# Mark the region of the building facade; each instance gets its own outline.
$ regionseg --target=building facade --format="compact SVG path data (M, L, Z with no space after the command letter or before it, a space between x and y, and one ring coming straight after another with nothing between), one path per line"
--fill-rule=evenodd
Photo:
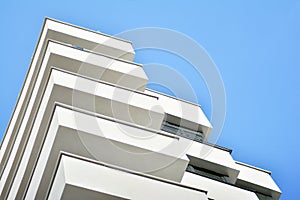
M234 199L238 200L279 199L281 191L271 177L269 172L234 160L231 155L231 150L207 142L212 127L199 105L169 96L146 88L148 79L141 65L132 62L135 54L131 42L55 20L46 18L21 92L1 145L0 158L0 199L152 199L172 199L223 200Z

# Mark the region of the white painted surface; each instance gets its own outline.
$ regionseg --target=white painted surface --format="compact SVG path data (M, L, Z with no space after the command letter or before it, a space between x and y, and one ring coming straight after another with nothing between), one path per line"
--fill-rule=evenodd
M183 179L181 183L184 184L194 187L199 188L201 188L208 191L208 197L217 200L258 200L258 199L255 193L245 190L241 189L237 187L233 186L207 178L187 172L183 175Z
M196 142L193 142L189 149L188 148L187 155L194 157L195 158L196 158L193 164L197 166L202 168L206 168L219 173L222 174L229 176L233 184L237 179L237 177L239 172L236 166L235 162L229 152L227 151L204 144Z
M130 62L134 56L132 45L128 42L51 19L46 19L41 36L21 93L0 150L0 170L3 174L0 181L0 192L3 192L4 183L12 183L9 199L16 199L16 195L21 184L28 184L22 181L31 156L36 155L41 150L41 156L37 163L27 197L31 199L41 191L37 188L46 188L50 182L40 182L47 176L49 181L53 171L60 150L68 150L73 153L95 160L100 160L137 171L143 172L175 181L201 189L208 190L209 197L216 200L229 199L258 199L254 193L223 183L189 173L184 171L189 161L188 156L194 164L229 176L233 182L246 184L249 188L273 195L273 199L278 199L281 192L270 176L265 172L235 163L228 151L180 138L173 137L166 133L162 134L159 130L165 114L180 125L198 131L202 131L207 138L212 128L200 106L149 90L142 93L147 82L147 78L141 66ZM141 199L141 195L147 196L143 199L193 199L208 199L203 196L177 186L175 187L147 178L136 178L135 176L109 170L102 166L75 159L65 158L60 167L51 195L64 198L71 193L72 199L78 198L83 199L80 195L91 194L108 199ZM56 114L51 117L55 101L80 108L93 114L82 113L65 108L58 108ZM130 89L121 88L57 70L53 70L49 80L50 69L53 67L76 73L95 79L110 82ZM109 56L97 55L53 42L47 42L51 39L108 55ZM23 157L18 158L17 153L25 142L21 138L27 134L29 138ZM34 144L42 134L47 134L44 147L40 149ZM119 179L126 190L118 190L109 180ZM17 158L21 159L18 171L12 171L13 163ZM158 169L157 166L167 161L173 161L171 165ZM152 155L141 161L133 154ZM73 135L81 136L80 145L75 141ZM46 130L48 119L52 122L48 133ZM38 111L34 111L39 105L44 91L43 101ZM99 117L100 113L108 118ZM8 161L5 170L3 164ZM29 129L34 122L33 130ZM11 155L8 159L4 154ZM114 56L123 59L113 59ZM44 89L47 83L49 88ZM159 170L148 171L154 168ZM136 89L141 92L132 91ZM114 123L111 118L116 119ZM8 176L13 172L13 176Z
M246 165L237 162L236 165L237 168L240 172L238 176L238 180L240 180L250 188L254 190L258 191L262 193L266 193L270 195L275 199L279 199L281 192L281 191L272 178L269 173L266 172L260 169Z
M51 107L55 101L62 102L71 105L77 106L81 108L106 115L110 115L115 118L147 126L147 124L150 128L159 129L165 114L160 110L153 110L152 108L156 106L157 102L156 98L150 97L146 95L121 89L117 89L111 86L85 79L77 77L74 75L64 73L53 69L52 71L45 94L44 100L43 100L36 119L36 125L30 133L29 142L24 152L25 152L21 161L21 166L26 166L34 144L38 131L45 131L43 130L39 130L40 126L45 127L46 122L50 119L46 118L44 125L41 125L42 118L46 116L50 116L52 109L47 111L47 106L51 108ZM10 169L20 143L22 139L18 139L15 144L4 174L5 178L1 179L1 187L3 187L8 175ZM16 188L21 181L25 169L18 171L16 177ZM152 118L143 117L136 120L130 116L148 116L149 113ZM128 105L131 105L129 113L122 111L120 115L115 112L122 110L128 110ZM114 95L115 90L122 93L122 95ZM113 105L104 108L100 106L103 105ZM17 137L21 138L24 133L20 133ZM132 96L134 97L133 99L128 101L128 97ZM76 98L80 101L76 103ZM26 125L24 122L22 125Z
M184 126L191 129L196 131L201 130L204 134L206 138L208 137L212 129L212 126L203 112L200 106L177 99L170 96L149 90L145 90L145 93L159 97L159 102L166 113L177 118L182 119L178 125L180 126ZM176 123L178 122L174 122L172 123Z
M46 18L42 30L30 67L15 109L10 121L1 145L0 156L0 173L3 173L0 183L0 191L1 193L5 181L8 175L8 171L3 172L6 164L11 165L13 160L8 161L8 156L14 156L16 149L13 149L14 142L19 143L20 138L17 134L17 131L24 120L26 126L26 119L32 108L32 101L34 102L35 96L31 97L31 92L35 86L39 86L39 83L35 85L33 84L37 78L37 73L40 67L44 55L48 40L56 40L65 43L69 43L75 46L80 46L97 52L104 53L108 55L118 57L129 60L132 60L134 56L134 52L130 42L111 37L103 34L80 28L69 24ZM9 155L4 158L5 153ZM24 128L20 128L22 133ZM28 100L32 98L31 102ZM30 105L26 105L29 102ZM23 121L23 116L25 117Z
M30 184L28 192L31 196L36 196L39 188L44 191L39 194L44 194L52 174L53 168L60 151L67 151L79 155L134 170L171 180L180 181L187 165L188 160L185 154L177 154L176 147L176 143L181 142L176 139L161 135L150 133L144 130L139 129L116 123L112 121L81 113L57 106L53 117L54 121L51 124L35 170ZM146 138L141 138L136 136L143 135L149 135L150 134L153 136ZM47 181L43 183L46 185L41 185L42 178ZM130 135L124 134L124 130L129 131ZM173 149L169 148L173 145ZM31 134L36 136L36 133Z
M146 200L161 199L163 200L168 199L172 199L207 200L205 193L167 183L137 175L124 172L114 169L77 159L65 156L62 157L54 183L53 188L57 188L56 185L63 186L70 185L79 187L75 194L71 195L72 199L78 199L76 194L80 195L80 191L87 189L91 191L94 191L128 199ZM57 195L56 190L51 190L49 198L50 199L63 197ZM62 178L59 176L65 176Z
M47 51L49 52L49 56L45 58L43 62L47 62L47 66L55 66L59 68L78 73L95 79L104 81L125 87L130 88L134 90L144 91L145 88L148 81L148 79L141 65L136 64L113 58L103 55L99 55L84 51L61 44L54 42L49 41Z
M238 178L239 179L256 184L276 191L280 191L280 190L271 177L270 174L267 173L257 169L243 165L237 163L237 168L240 172Z
M78 27L66 23L51 19L47 18L45 21L45 26L51 39L62 42L71 44L75 46L79 46L96 52L103 53L116 57L119 57L128 60L132 60L135 54L132 45L129 41L122 40L101 33Z

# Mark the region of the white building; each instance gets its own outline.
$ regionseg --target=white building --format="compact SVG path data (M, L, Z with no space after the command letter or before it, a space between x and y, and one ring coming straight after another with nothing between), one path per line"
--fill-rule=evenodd
M281 192L267 171L235 161L231 155L231 150L205 142L212 130L212 126L198 105L146 89L148 79L141 65L132 62L135 54L131 42L62 22L46 18L24 84L1 146L0 157L0 199L151 199L162 199L233 200L279 199Z

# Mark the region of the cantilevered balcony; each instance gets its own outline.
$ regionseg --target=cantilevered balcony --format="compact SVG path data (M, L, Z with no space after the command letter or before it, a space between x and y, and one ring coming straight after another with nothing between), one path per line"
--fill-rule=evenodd
M34 104L39 104L39 100L29 103L29 99L34 98L43 93L43 83L44 82L37 78L39 73L44 73L47 80L47 70L42 71L41 67L46 51L49 40L53 40L62 43L66 43L72 46L77 47L98 53L102 53L110 57L114 57L127 60L122 63L131 63L127 61L133 60L134 52L131 43L127 41L100 33L55 20L46 18L36 47L30 65L27 75L11 119L2 142L0 153L0 175L2 178L3 171L7 164L8 158L9 157L16 139L18 130L23 128L20 127L22 122L26 123L32 119L35 114L34 111L32 116L31 114ZM33 92L33 87L39 87L38 93ZM68 66L71 71L77 70L75 68L72 70L72 65ZM85 71L84 69L76 71L79 73ZM87 71L88 74L94 74L92 73Z
M31 105L37 108L36 114L32 116L32 122L43 119L48 121L55 102L59 102L78 107L95 113L99 113L108 116L144 127L159 130L164 117L164 113L159 107L157 98L140 92L122 88L119 88L107 83L104 83L79 76L70 72L65 72L58 69L53 69L46 88L43 92L38 94L42 96L43 93L43 99L40 103ZM18 132L16 139L1 180L0 188L4 196L10 187L12 181L13 175L16 171L23 153L29 153L31 150L27 152L24 149L29 137L36 137L37 132L32 131L33 124L29 124L23 123L20 130ZM39 126L39 130L34 130L40 132L38 139L33 139L30 144L36 153L40 146L46 124ZM31 155L31 164L36 159L36 154ZM33 96L30 103L34 102ZM38 90L37 86L34 90ZM25 162L24 166L28 165ZM35 135L31 136L33 132ZM33 146L35 142L37 145ZM38 113L40 117L37 117Z
M59 161L57 169L54 175L54 180L50 189L49 195L47 199L66 199L79 200L87 198L92 199L143 199L147 200L160 199L172 199L207 200L206 192L195 188L186 186L179 184L154 177L113 166L98 162L94 162L90 160L76 156L68 155L63 154ZM29 194L27 199L31 199L34 197ZM100 177L98 180L95 176Z
M21 198L25 193L27 186L29 194L37 195L43 199L41 195L45 195L55 168L55 164L61 150L92 159L100 161L136 171L174 181L180 182L189 161L185 154L175 151L175 148L182 145L178 138L131 124L113 119L93 113L89 113L83 110L74 110L70 107L62 105L57 105L53 111L51 120L46 127L45 134L42 141L37 142L44 144L38 148L33 149L28 145L11 189L9 193L9 198ZM29 141L38 140L37 132L32 132ZM43 127L46 120L42 120L41 124L37 122L33 127ZM38 157L33 155L36 151L40 153ZM32 162L32 157L36 157L36 161Z
M240 172L236 183L239 187L248 189L256 192L258 196L266 199L272 199L276 200L280 199L281 191L278 187L274 181L271 176L271 172L255 167L240 162L236 162L237 168Z
M182 184L183 184L193 187L201 188L208 191L208 198L212 199L221 200L228 200L232 199L243 200L259 200L255 193L251 191L243 189L240 188L230 184L225 183L203 176L188 172L186 172L183 177Z
M72 45L78 47L96 52L101 53L115 57L125 59L131 61L133 60L135 53L132 46L131 42L123 39L118 38L95 31L87 29L50 18L46 18L44 22L43 29L41 35L40 40L54 40Z
M200 106L177 98L160 93L152 90L146 89L145 92L147 94L153 95L158 97L159 102L164 111L166 115L165 118L166 124L170 124L187 129L193 131L205 140L208 138L210 133L212 129L212 126L203 112ZM196 138L197 136L193 137Z

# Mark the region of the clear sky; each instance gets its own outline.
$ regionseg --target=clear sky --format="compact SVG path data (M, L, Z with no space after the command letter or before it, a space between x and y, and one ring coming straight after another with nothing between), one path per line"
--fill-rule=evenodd
M112 35L134 28L151 27L161 27L175 30L192 38L205 48L219 69L225 86L227 99L227 113L224 127L217 144L233 149L233 157L237 160L272 171L272 175L283 192L282 199L299 199L300 159L300 134L298 126L300 121L300 1L293 0L287 1L198 1L171 1L167 2L153 0L149 1L126 0L94 1L85 0L80 3L73 1L51 1L1 1L0 6L0 23L1 59L0 88L1 92L0 115L0 137L2 138L12 113L34 50L42 25L45 16L54 18ZM200 76L195 81L192 73L186 72L188 64L175 56L161 51L143 50L137 52L135 61L143 64L156 63L169 66L185 74L197 92L198 102L209 117L211 116L210 96Z

